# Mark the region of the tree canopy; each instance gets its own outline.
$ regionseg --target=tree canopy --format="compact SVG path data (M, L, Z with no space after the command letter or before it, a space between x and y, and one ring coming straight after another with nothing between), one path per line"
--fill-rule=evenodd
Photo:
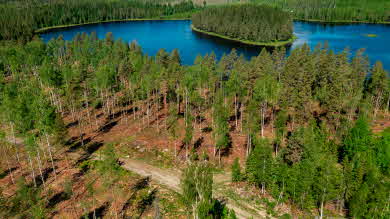
M292 19L289 14L278 9L264 5L244 4L232 5L220 7L213 7L207 8L197 13L192 16L192 25L198 29L223 35L236 39L246 40L258 42L262 42L283 41L291 39L293 36L293 26Z

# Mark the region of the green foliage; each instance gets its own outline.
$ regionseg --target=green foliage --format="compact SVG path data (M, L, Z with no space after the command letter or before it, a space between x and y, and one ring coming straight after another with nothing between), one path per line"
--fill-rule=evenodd
M207 8L193 15L192 20L192 25L198 29L219 34L233 38L259 42L282 41L287 40L292 38L292 20L289 14L275 8L261 5L243 4L233 5L219 7L213 7Z
M241 174L241 169L239 161L239 158L236 158L233 163L231 169L232 178L232 182L237 182L241 181L242 177Z
M211 169L207 163L195 163L191 164L184 170L182 178L181 185L183 193L183 199L184 203L188 206L188 209L193 211L193 214L200 218L208 218L211 212L213 206L212 191L213 178Z
M316 207L323 211L323 206L330 201L339 200L343 200L345 192L349 193L348 190L353 188L357 188L363 184L352 180L364 179L354 174L360 172L354 172L349 175L347 170L349 166L345 164L345 169L343 170L338 162L338 154L333 150L334 142L330 140L327 132L322 128L317 127L313 122L307 127L303 127L296 130L287 139L286 146L277 157L272 157L272 147L268 142L263 140L254 142L256 146L248 158L246 169L248 180L263 189L267 187L267 191L274 196L278 203L284 200L290 200L302 209L311 209ZM352 208L357 209L357 205ZM362 166L367 165L362 163Z
M270 53L263 49L260 56L247 61L234 51L217 62L214 54L198 57L193 66L180 66L180 57L177 52L167 53L161 50L158 57L143 55L140 47L134 43L129 45L108 35L106 39L100 40L94 35L77 35L74 40L65 42L62 38L52 40L46 44L38 40L30 42L22 46L11 41L0 45L0 69L4 77L1 83L0 103L2 123L13 127L16 135L25 136L25 149L34 162L45 148L46 135L52 143L55 137L63 136L64 127L60 115L68 115L78 120L81 127L88 123L93 125L99 119L96 108L109 118L122 109L134 109L134 121L140 129L154 125L161 119L161 101L165 96L164 112L168 131L172 140L182 139L189 153L195 137L211 131L215 141L216 149L225 150L230 146L230 137L246 133L248 153L252 150L246 162L246 175L249 181L274 197L276 203L289 202L303 209L320 208L334 202L339 209L346 208L351 216L360 217L367 215L374 217L387 216L386 206L389 177L389 129L378 135L372 133L367 122L372 114L368 109L374 108L375 99L385 83L378 83L384 79L388 85L388 77L384 77L379 64L370 70L368 60L361 51L350 60L347 51L337 54L320 45L313 52L306 46L293 50L291 56L285 58L285 50L276 50ZM91 168L103 176L109 187L126 173L120 166L112 144L102 149L99 160L84 162L81 167L85 170ZM195 184L187 179L187 205L191 211L204 215L213 215L221 210L216 201L201 201L200 195L211 197L205 189L194 191ZM258 138L266 126L266 134L275 127L276 142ZM199 169L193 168L190 179L194 179ZM179 130L181 121L184 116L183 130ZM200 160L208 160L205 153ZM385 104L376 110L385 110ZM364 113L367 118L357 116ZM372 79L365 76L372 73ZM106 131L105 126L99 131Z
M230 210L226 218L227 219L237 219L237 217L234 210Z
M275 6L289 12L297 19L326 21L331 22L348 22L352 21L373 22L381 22L388 21L390 16L390 3L386 0L286 0L250 0L253 2Z
M367 120L365 117L361 116L356 122L354 128L353 126L347 135L344 139L344 143L343 141L344 146L343 148L345 152L344 156L349 158L350 159L353 157L358 153L364 152L370 150L370 146L373 142L372 134L369 127Z
M254 142L255 147L249 156L247 160L247 164L246 168L248 179L248 181L257 185L261 186L263 190L271 183L271 178L272 166L272 150L268 141L263 139L255 139Z
M9 202L10 206L7 214L10 216L14 216L25 217L29 218L42 219L46 217L45 200L41 198L41 192L39 188L34 188L28 185L23 178L19 178L17 185L17 190L15 194Z
M120 0L116 1L96 0L97 1L83 0L53 1L49 4L28 0L27 2L21 1L15 4L9 3L4 3L0 4L0 14L1 18L0 29L0 40L21 39L31 39L38 28L43 28L47 27L64 25L117 20L145 18L158 18L188 12L195 10L194 4L190 1L184 1L173 5L169 4L151 3L146 3L142 1L134 1Z
M117 155L113 144L107 144L101 152L101 153L103 157L102 162L101 161L97 167L97 169L103 174L109 174L110 176L114 176L118 173L121 168L118 162L119 157Z
M70 198L73 194L73 183L71 179L66 179L64 183L63 182L64 193L66 198Z
M374 154L376 154L376 158L378 167L380 168L382 172L388 176L390 176L390 128L386 128L381 134L377 139L377 140L375 144Z
M388 203L389 194L388 194L390 182L388 176L388 168L383 169L384 165L388 165L390 159L384 147L388 148L390 145L386 139L386 129L383 136L374 140L371 132L368 127L368 123L364 117L360 117L344 139L344 143L343 147L345 151L344 155L345 177L345 184L347 185L345 193L348 207L351 209L350 216L355 217L382 217L389 214Z
M197 218L227 218L231 219L236 218L234 211L229 209L217 200L213 199L212 191L213 183L213 175L212 170L208 163L204 162L194 163L188 164L187 168L183 171L181 180L182 196L182 202L186 205L188 210Z
M219 151L220 151L227 148L230 144L229 132L228 115L227 107L225 106L222 92L220 92L217 96L215 101L213 115L215 123L215 128L213 129L214 133L216 146Z
M381 62L376 62L371 72L371 76L369 80L368 80L366 93L370 96L372 103L373 107L377 110L382 109L388 109L389 106L387 104L388 99L385 98L390 94L389 79L389 73L383 69L383 66Z

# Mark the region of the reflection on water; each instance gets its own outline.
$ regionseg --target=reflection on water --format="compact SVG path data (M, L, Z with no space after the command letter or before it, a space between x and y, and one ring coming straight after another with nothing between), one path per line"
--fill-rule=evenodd
M243 55L248 59L259 54L262 48L258 46L250 46L194 32L190 28L191 21L184 21L136 21L107 23L73 27L42 34L41 37L46 41L63 34L64 40L70 40L79 32L96 33L99 38L104 38L107 32L112 32L116 39L120 38L126 42L130 42L136 40L141 46L144 52L150 55L154 55L161 48L171 51L176 48L179 50L183 63L188 65L192 64L197 55L205 55L213 51L218 59L222 57L222 55L230 52L232 48L236 48L238 53ZM290 48L295 48L306 43L312 48L321 43L328 42L330 48L338 53L347 47L353 52L361 48L366 48L366 53L372 62L379 60L383 62L385 67L390 70L390 25L368 24L335 25L301 22L294 22L294 33L298 38Z

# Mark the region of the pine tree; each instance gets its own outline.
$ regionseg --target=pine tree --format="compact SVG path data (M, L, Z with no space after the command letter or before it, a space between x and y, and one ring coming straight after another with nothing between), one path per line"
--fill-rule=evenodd
M232 178L232 182L237 182L241 181L241 169L239 161L239 158L236 158L233 163L231 169Z
M377 62L374 66L371 72L371 77L368 83L368 90L374 109L374 119L379 109L383 108L383 106L388 109L388 106L386 106L387 100L385 99L389 92L390 88L388 87L389 83L389 80L388 73L384 70L381 62Z
M273 166L272 151L271 147L267 140L261 139L257 139L254 141L255 147L251 153L247 160L246 166L246 170L248 177L248 181L253 183L261 187L262 194L264 194L266 189L271 184L272 178L272 171Z

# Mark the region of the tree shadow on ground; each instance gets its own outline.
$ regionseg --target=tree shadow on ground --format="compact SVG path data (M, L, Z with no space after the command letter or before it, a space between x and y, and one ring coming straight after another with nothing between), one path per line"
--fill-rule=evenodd
M138 203L137 207L139 214L139 218L142 218L143 213L146 211L149 206L151 206L156 197L158 191L157 188L155 188L146 196Z
M42 175L40 175L40 174L35 177L35 180L38 187L42 185L44 180L46 182L49 176L53 171L53 168L49 167L51 168L46 168L42 171ZM43 177L43 182L42 180Z
M88 214L81 217L80 218L80 219L89 218L103 218L110 205L110 203L108 202L104 202L102 205L97 208L96 208L90 212Z
M77 137L75 138L80 140L76 141L74 141L71 145L70 143L71 147L66 151L69 152L73 152L80 148L81 147L82 147L88 144L92 141L92 137L88 137L88 138L82 140ZM72 139L75 137L70 138Z
M132 114L138 111L138 108L136 107L132 107L132 108L121 111L123 110L121 110L115 113L113 113L107 116L106 119L106 120L110 121L108 120L116 119L124 115L124 114L127 115Z
M228 135L228 139L229 138L227 147L223 148L221 151L221 156L228 156L232 153L231 148L232 150L232 139L230 135Z
M16 170L17 169L19 169L17 167L13 167L9 169L7 169L1 173L0 174L0 179L2 179L12 172Z
M71 122L66 125L65 128L68 129L78 125L79 124L79 120L78 120Z
M149 184L151 179L150 177L144 177L137 181L131 188L132 191L133 189L133 192L129 198L123 205L120 211L120 213L122 216L122 218L126 218L126 210L131 206L132 202L135 198L137 194L137 192L145 188L150 185Z
M200 146L201 148L201 144L202 145L204 141L204 137L203 136L199 138L195 141L194 146L194 148L195 150L199 148Z
M61 192L60 192L51 197L48 201L48 204L45 206L48 208L52 208L57 205L57 204L61 202L69 199L71 197L63 191Z
M109 132L112 128L116 126L118 123L117 121L113 121L108 123L107 123L100 127L97 131L101 133L105 133Z

